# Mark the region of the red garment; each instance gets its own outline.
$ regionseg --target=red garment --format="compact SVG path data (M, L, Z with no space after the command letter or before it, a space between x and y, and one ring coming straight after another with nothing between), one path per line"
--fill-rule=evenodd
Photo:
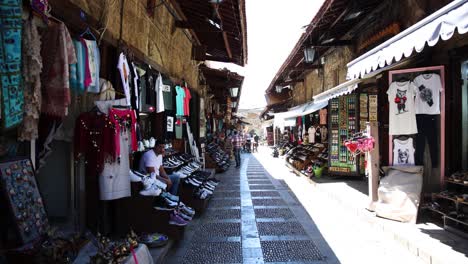
M84 83L85 89L89 87L92 82L91 72L89 66L89 60L88 49L85 41L82 37L80 40L80 41L83 47L83 49L85 53L84 55L85 59L84 65L85 67L85 76Z
M114 140L116 148L116 152L120 157L120 134L124 132L128 129L130 129L131 139L131 151L137 151L136 124L136 116L134 110L126 109L124 110L113 108L109 110L109 119L115 128L115 133Z
M85 112L77 118L75 127L74 146L74 154L76 160L82 156L85 157L86 170L89 175L99 175L104 167L104 162L107 161L113 162L117 156L114 139L115 137L115 130L107 115L94 112Z
M185 94L184 101L184 114L185 116L189 116L190 114L190 110L189 105L191 97L191 95L190 90L186 87L184 87Z

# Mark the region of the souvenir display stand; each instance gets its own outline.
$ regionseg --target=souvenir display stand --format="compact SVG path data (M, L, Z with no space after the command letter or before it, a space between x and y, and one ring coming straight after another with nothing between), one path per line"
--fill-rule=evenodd
M296 173L296 174L305 176L306 177L321 177L323 173L326 173L327 166L328 160L328 154L327 143L315 143L313 144L307 144L299 145L289 151L286 155L286 165Z
M349 152L344 142L358 132L365 130L365 125L367 121L377 121L377 95L362 93L359 94L355 93L353 94L340 96L329 101L328 131L329 151L329 176L362 176L365 172L365 160L364 156L354 154Z

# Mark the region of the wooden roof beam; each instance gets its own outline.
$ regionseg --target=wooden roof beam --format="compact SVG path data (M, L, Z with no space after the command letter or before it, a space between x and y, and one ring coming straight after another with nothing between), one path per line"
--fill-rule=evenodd
M222 27L223 33L222 32L225 48L229 59L232 59L233 56L232 55L231 47L229 41L227 32L225 31L223 26ZM216 14L220 20L222 25L223 25L223 20L218 8L219 6L219 4L214 3L212 4Z

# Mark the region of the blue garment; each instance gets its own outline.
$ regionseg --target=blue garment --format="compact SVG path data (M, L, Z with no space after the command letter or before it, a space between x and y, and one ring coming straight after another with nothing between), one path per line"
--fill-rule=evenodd
M180 87L181 86L177 86L175 87L176 91L176 115L179 116L184 116L184 104L185 92L184 88Z
M22 62L22 21L21 17L22 13L22 0L0 0L0 75L0 79L2 99L1 106L3 125L6 128L11 128L21 123L23 119L24 91L22 84L21 64Z
M87 91L91 93L100 93L100 79L99 81L100 73L100 54L98 46L96 41L94 40L90 40L86 39L84 40L87 46L88 50L88 55L90 59L88 59L89 63L94 63L94 72L91 72L92 80L93 81L92 85L91 85L87 87ZM128 74L131 75L130 71Z
M75 64L70 65L70 86L73 91L79 94L80 94L84 93L85 89L84 83L85 75L85 70L86 52L85 52L83 44L78 40L73 40L73 43L75 47L76 55L77 59L77 63Z

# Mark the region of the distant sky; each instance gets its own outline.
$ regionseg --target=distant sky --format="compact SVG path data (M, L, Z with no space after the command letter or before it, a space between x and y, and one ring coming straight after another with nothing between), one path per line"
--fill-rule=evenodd
M322 4L324 0L246 0L246 4L248 51L248 63L244 68L233 65L226 66L226 64L213 62L209 63L210 67L219 68L226 67L233 71L245 76L240 102L239 108L244 109L249 109L263 107L266 105L264 92L280 67L290 53L304 31L303 26L308 25Z

